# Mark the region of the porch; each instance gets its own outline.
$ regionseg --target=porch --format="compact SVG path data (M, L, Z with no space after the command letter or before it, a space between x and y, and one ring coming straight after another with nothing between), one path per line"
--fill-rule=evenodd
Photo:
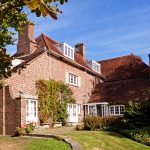
M124 105L109 105L109 103L105 102L102 102L98 103L88 103L83 105L84 111L84 117L89 115L92 116L100 116L102 117L110 115L118 116L119 115L123 115L124 109Z

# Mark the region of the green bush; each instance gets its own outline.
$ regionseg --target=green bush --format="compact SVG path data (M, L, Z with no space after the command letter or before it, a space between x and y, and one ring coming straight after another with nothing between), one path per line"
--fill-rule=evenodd
M124 117L121 123L123 128L126 129L132 129L139 128L147 126L149 126L150 122L150 100L148 101L141 103L143 104L137 103L133 103L131 100L129 103L126 107L124 113Z
M32 132L35 128L35 124L31 123L26 126L29 127L31 130Z
M138 129L140 128L138 128L130 130L132 129L122 129L121 128L120 133L127 137L132 139L140 143L150 146L150 127L146 127L142 128Z
M93 116L89 116L85 118L84 121L84 129L87 130L109 130L114 126L112 125L116 125L120 120L120 119L119 117L105 116L107 117Z
M30 133L32 130L28 125L25 129L26 133Z
M21 136L26 134L26 128L17 127L16 130L15 135L17 136Z
M17 127L15 133L16 136L21 136L26 134L27 133L28 133L32 132L35 128L35 124L31 123L30 124L24 125L20 127Z

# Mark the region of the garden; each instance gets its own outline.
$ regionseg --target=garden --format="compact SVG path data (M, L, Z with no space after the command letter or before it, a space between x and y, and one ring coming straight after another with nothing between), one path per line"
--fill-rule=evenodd
M50 138L46 139L47 138L37 138L21 137L10 137L4 136L6 137L1 136L0 139L0 150L71 150L70 145L67 144L61 141L58 141L54 139Z
M65 127L66 123L66 120L68 116L67 111L67 107L68 103L74 103L75 99L73 98L73 94L69 86L59 81L49 80L47 81L43 80L39 80L36 84L37 88L37 92L39 100L39 112L40 116L39 116L41 124L47 123L54 127L55 122L61 122L64 127L55 129L54 128L40 129L36 129L34 132L35 124L29 124L25 126L16 128L16 135L23 135L27 134L31 132L35 133L48 134L55 134L63 136L68 136L80 143L85 150L98 149L107 149L111 150L116 149L122 150L127 149L131 150L136 149L136 150L140 149L145 150L150 149L150 99L142 103L134 103L130 100L124 111L124 115L120 117L114 116L108 116L104 117L96 116L88 116L84 119L82 124L78 124L75 128L71 127Z

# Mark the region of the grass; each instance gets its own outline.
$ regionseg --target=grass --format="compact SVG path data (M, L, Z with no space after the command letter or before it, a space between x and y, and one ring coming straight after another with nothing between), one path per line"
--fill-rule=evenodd
M54 139L50 138L34 138L18 137L0 137L0 150L71 150L70 146L65 143L61 141L58 141Z
M71 133L68 135L77 141L83 146L83 150L150 150L150 147L148 147L144 145L138 143L124 137L119 134L111 132L101 131L78 131L78 133L76 132Z
M101 131L76 131L71 128L69 128L63 127L65 128L51 129L40 129L35 131L36 133L40 133L61 135L68 136L75 140L81 144L83 148L83 150L150 150L150 147L146 146L131 140L119 134L113 132Z

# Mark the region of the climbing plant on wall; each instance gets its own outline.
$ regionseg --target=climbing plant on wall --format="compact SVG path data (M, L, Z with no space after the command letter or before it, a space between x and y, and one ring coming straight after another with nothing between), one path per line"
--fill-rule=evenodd
M67 107L68 103L74 103L75 101L75 99L73 97L73 93L69 87L69 86L60 81L50 80L39 80L36 82L36 86L38 97L38 106L39 110L40 118L43 122L47 120L49 118L51 118L53 122L63 122L64 125L68 116L67 111Z

